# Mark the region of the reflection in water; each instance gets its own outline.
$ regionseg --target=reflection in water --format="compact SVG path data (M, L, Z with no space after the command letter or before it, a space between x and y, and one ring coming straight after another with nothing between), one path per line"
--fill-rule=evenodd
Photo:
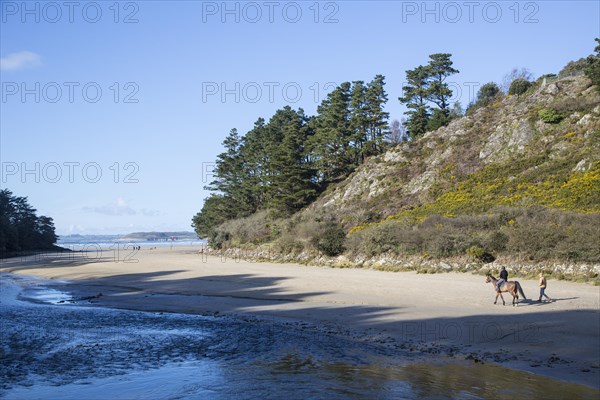
M496 398L501 399L530 398L598 398L598 391L488 364L475 364L449 359L420 357L294 326L248 320L77 307L14 301L17 289L5 275L0 284L0 321L0 396L9 399L225 399L275 398L298 399L383 399ZM39 301L45 296L38 291L31 291Z
M599 392L584 386L576 385L520 371L512 370L492 364L475 364L468 362L444 362L440 360L426 363L419 362L400 368L386 368L389 372L387 379L394 381L405 381L410 383L414 398L426 399L433 398L478 398L513 399L542 398L549 399L558 398L585 399L597 398Z

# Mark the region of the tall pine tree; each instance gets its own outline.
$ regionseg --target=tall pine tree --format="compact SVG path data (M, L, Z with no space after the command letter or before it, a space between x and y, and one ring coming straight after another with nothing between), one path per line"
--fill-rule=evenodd
M366 144L369 140L368 132L369 126L369 112L367 102L367 89L363 81L354 81L351 92L350 105L350 124L351 134L350 141L353 164L358 165L364 161L365 156Z
M313 200L317 194L317 189L315 181L315 172L307 156L306 144L312 133L303 110L299 108L297 112L287 106L282 110L278 110L269 123L271 129L277 130L281 135L281 140L273 149L271 164L273 174L270 186L271 198L268 207L282 215L289 215L305 206Z
M244 180L241 184L243 192L255 211L263 207L267 203L268 199L269 174L268 169L270 157L265 143L270 140L267 126L264 118L259 118L255 123L253 129L246 134L242 140L242 147L240 153L243 162L244 176Z
M365 155L368 156L381 153L383 149L383 143L388 127L389 113L384 111L383 109L388 99L387 95L384 89L385 83L385 77L382 75L376 75L374 79L368 84L366 92L366 104L368 120L368 143Z
M249 215L256 210L248 201L247 195L244 191L243 184L245 178L244 161L241 155L242 141L238 133L237 129L233 128L223 142L225 152L218 155L214 172L216 178L205 188L213 191L220 192L223 196L224 200L229 202L230 212L237 217L241 217Z
M413 139L427 132L448 124L450 120L450 100L452 96L452 91L446 81L447 76L460 72L452 67L451 54L445 53L437 53L429 56L430 60L427 66L419 66L412 70L406 71L407 83L403 88L404 96L399 98L400 102L405 104L409 110L404 114L408 115L406 125L409 134ZM437 107L433 108L427 103L432 103Z
M427 131L427 126L430 116L430 108L427 102L429 94L429 72L427 67L419 66L414 69L406 71L406 77L407 81L403 88L404 96L399 98L400 102L405 104L408 109L405 113L408 116L406 120L406 126L409 136L413 139L423 134Z
M447 125L450 120L450 99L452 96L452 91L449 87L446 81L446 77L460 72L452 67L451 54L445 53L437 53L429 56L430 60L426 68L428 71L429 91L427 99L439 107L433 111L432 117L428 124L428 130L434 130L442 126Z
M350 82L345 82L331 92L318 108L318 114L315 120L316 132L311 141L311 146L319 172L321 180L325 183L333 182L344 178L356 167L354 154L351 145L353 135L350 120L350 110L351 86Z

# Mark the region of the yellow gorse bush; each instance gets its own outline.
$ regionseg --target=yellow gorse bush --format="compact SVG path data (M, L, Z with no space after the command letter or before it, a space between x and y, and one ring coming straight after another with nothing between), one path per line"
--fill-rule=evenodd
M408 219L418 223L423 221L427 216L436 214L448 217L454 217L461 214L474 214L484 212L496 206L505 206L540 205L552 208L583 213L600 212L600 165L595 165L585 172L577 171L571 172L566 179L559 175L551 175L541 182L531 182L497 176L503 172L501 168L489 166L471 176L465 181L458 184L456 189L443 193L433 201L410 210L405 210L386 219ZM377 223L357 225L350 230L349 234L353 234L371 226L381 224Z

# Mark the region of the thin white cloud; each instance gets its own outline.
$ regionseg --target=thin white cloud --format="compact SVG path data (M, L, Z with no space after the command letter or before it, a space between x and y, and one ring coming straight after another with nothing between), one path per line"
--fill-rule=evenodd
M114 216L139 215L150 217L162 216L166 214L159 210L155 210L143 208L141 210L137 211L131 207L129 205L123 198L119 197L116 201L112 203L94 207L82 207L83 211L105 215Z
M28 51L20 51L22 52L11 53L4 57L0 58L0 70L5 71L15 71L27 68L38 66L41 62L41 56L35 53Z
M140 213L145 216L153 217L158 216L163 216L167 214L159 210L146 209L144 208L140 210Z
M129 206L123 198L117 198L116 202L96 207L83 207L83 211L90 212L100 214L113 216L134 215L136 214L136 211Z

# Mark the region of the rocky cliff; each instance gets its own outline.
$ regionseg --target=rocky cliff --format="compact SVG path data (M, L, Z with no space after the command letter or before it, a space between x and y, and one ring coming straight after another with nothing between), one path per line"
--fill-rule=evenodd
M434 213L449 215L483 211L497 205L517 206L537 204L583 212L600 211L600 194L592 192L600 188L598 161L600 157L600 93L583 75L559 80L544 79L522 96L506 96L487 107L483 107L413 142L404 143L379 156L371 158L346 180L326 193L308 209L337 215L348 229L367 223L379 221L404 211L428 208L425 214ZM461 205L460 193L466 197ZM458 204L441 204L453 200Z

